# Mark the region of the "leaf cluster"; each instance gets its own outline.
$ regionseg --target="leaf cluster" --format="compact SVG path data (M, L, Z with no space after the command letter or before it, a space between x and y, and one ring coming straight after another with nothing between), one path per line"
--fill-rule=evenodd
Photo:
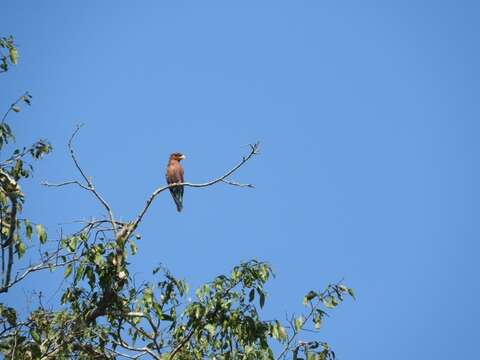
M5 37L0 37L0 73L8 71L10 65L17 65L19 56L17 47L15 45L13 36L9 35L11 36ZM6 54L1 50L6 50Z
M0 293L6 292L12 286L23 277L16 277L12 279L12 275L15 257L19 259L24 255L27 247L25 240L31 241L33 229L29 219L20 219L19 215L22 211L25 199L20 183L32 175L33 169L32 161L38 160L52 151L52 145L47 141L41 139L27 147L16 147L14 134L11 127L7 121L10 114L19 113L22 105L30 106L32 102L32 95L27 91L9 106L0 123L0 247L3 255L1 261L2 277L0 287ZM12 64L17 64L18 53L12 37L0 37L0 49L9 49L9 58ZM47 240L46 233L41 224L36 224L35 228L41 244L45 244ZM6 56L0 55L1 62L0 67L4 73L8 68L8 62ZM47 253L47 259L52 259ZM5 157L5 153L10 154Z

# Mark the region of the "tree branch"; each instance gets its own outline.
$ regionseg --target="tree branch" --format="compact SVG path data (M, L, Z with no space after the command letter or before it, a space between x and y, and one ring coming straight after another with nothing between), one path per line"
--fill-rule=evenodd
M192 328L188 334L188 335L183 338L182 340L174 349L170 354L168 358L168 360L172 360L174 357L181 349L191 338L196 330L195 327L192 327Z
M120 329L121 328L117 327L117 333L118 341L111 339L111 341L119 346L123 347L125 349L132 351L138 352L147 353L153 358L157 360L161 360L161 356L157 355L150 349L148 347L138 348L128 345L122 338L120 333Z
M74 138L80 129L84 125L79 124L76 129L72 135L68 143L68 147L70 151L71 156L77 169L85 180L87 184L88 190L92 192L94 195L106 209L109 215L110 220L114 229L116 234L116 223L115 223L112 209L102 196L97 192L90 178L88 178L83 170L80 166L75 154L72 143Z
M20 102L27 96L29 95L28 91L21 96L12 104L3 116L1 122L2 125L5 121L9 113L14 110L14 109L18 104ZM15 111L19 112L19 109L17 109Z
M208 187L220 182L224 182L228 184L236 186L253 187L253 185L245 185L234 182L226 179L235 172L253 157L259 153L259 142L254 144L250 144L250 153L246 156L243 157L241 161L230 170L223 175L215 179L205 183L193 183L187 182L170 184L156 189L149 198L146 203L144 207L140 212L137 218L132 225L131 229L132 233L137 227L143 218L148 209L157 196L162 192L172 187L182 185L186 187L200 188L204 187Z
M47 260L40 263L34 266L27 268L21 275L17 275L13 281L8 280L5 285L0 288L0 293L7 292L9 288L13 286L22 280L31 273L35 272L49 268L55 268L64 266L74 262L78 261L78 258L74 257L74 258L63 262L54 264L49 262L53 257L59 255L57 254L53 254L54 256L50 256Z
M256 187L252 184L245 184L230 180L226 179L225 179L221 181L223 182L230 185L234 186L243 187L255 188Z
M49 187L60 187L74 184L88 191L92 190L88 187L80 183L79 181L75 180L70 180L72 181L67 181L60 183L50 183L45 181L41 183L41 185Z
M72 159L74 163L76 168L79 172L86 183L86 186L80 182L76 180L68 181L62 183L54 184L46 182L43 182L42 185L52 187L59 187L68 185L75 184L88 191L92 193L106 210L115 233L116 234L117 230L112 209L105 199L104 199L96 189L92 181L86 174L80 165L75 153L73 146L73 140L83 125L83 124L78 125L68 141L68 148Z
M320 306L323 302L324 298L332 294L331 290L332 286L336 286L340 285L343 280L342 278L337 284L333 285L330 284L324 291L317 296L317 301L314 305L310 303L310 311L306 317L303 320L298 330L296 330L295 326L292 326L293 330L293 334L287 342L286 346L280 354L275 360L279 360L286 355L287 351L290 351L290 346L299 333L302 331L304 326L313 315L314 313ZM298 353L298 345L295 349L297 350L294 354Z

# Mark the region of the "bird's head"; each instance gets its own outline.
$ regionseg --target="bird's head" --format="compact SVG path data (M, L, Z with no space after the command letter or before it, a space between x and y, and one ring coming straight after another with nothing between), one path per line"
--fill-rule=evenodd
M187 157L183 154L178 152L174 153L173 152L170 156L170 160L173 160L180 161L186 158Z

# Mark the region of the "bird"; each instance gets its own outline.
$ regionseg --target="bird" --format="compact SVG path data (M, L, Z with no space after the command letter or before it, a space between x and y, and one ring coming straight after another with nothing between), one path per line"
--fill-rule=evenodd
M184 172L182 167L180 161L186 158L184 154L177 152L170 154L168 164L166 170L166 180L168 184L180 183L184 183ZM183 208L183 200L184 186L175 186L169 188L171 194L176 205L178 212L181 212Z

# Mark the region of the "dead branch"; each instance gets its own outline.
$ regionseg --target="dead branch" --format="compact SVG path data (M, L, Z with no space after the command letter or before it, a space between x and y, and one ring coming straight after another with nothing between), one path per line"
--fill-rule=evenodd
M140 212L136 220L132 223L131 231L134 231L143 218L148 209L157 196L162 192L172 187L182 185L186 187L200 188L204 187L208 187L220 182L223 182L234 186L249 187L254 187L250 184L240 184L226 179L235 172L253 157L259 153L259 143L255 143L250 145L250 153L246 156L243 157L241 161L230 170L223 175L215 179L205 183L192 183L188 182L180 183L176 183L164 186L156 189L149 198L146 202L145 206Z
M55 187L59 187L68 185L75 184L88 191L92 193L106 210L115 233L116 233L116 224L113 213L112 209L105 199L104 199L96 189L91 179L87 176L85 172L80 165L75 153L72 143L74 138L77 134L83 125L78 125L68 141L68 148L72 159L74 163L76 168L84 180L86 185L77 180L69 181L57 184L52 184L47 182L43 182L42 185L46 186Z
M41 185L49 187L60 187L73 184L77 185L82 188L88 191L90 191L90 188L82 184L78 181L77 180L74 180L70 181L66 181L62 183L50 183L45 181L41 183Z
M237 182L232 180L225 179L221 181L223 182L230 185L234 186L243 187L255 188L256 187L252 184L245 184Z

